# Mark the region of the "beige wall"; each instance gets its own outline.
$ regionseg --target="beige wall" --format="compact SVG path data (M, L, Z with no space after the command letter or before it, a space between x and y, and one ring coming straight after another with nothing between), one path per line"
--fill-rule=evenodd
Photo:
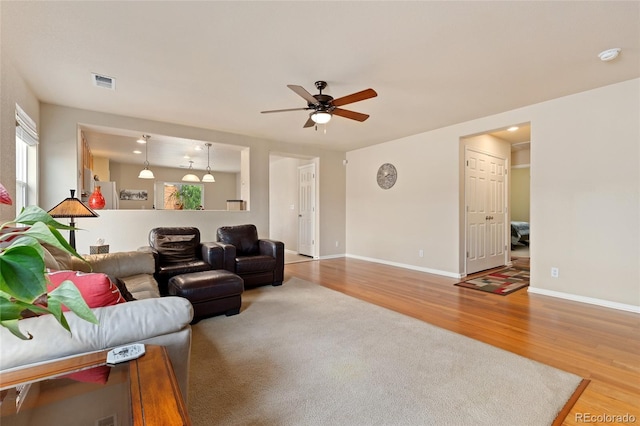
M217 211L167 211L155 210L101 211L99 218L78 220L78 226L86 230L75 233L79 251L87 251L97 238L112 235L107 238L112 250L130 250L147 244L148 233L151 228L159 226L199 226L204 239L214 239L217 226L250 223L255 223L261 236L269 237L269 153L273 151L294 155L320 158L319 184L320 188L319 238L320 256L331 256L337 253L335 245L323 242L344 241L345 229L344 213L345 209L345 174L342 164L344 153L312 147L294 145L211 130L102 113L42 103L40 107L42 136L41 151L43 162L41 184L41 205L48 209L67 196L69 188L78 187L77 162L78 124L96 125L170 136L250 147L250 211L237 212Z
M15 198L15 185L16 175L15 166L16 162L15 151L16 132L15 123L16 103L35 121L39 129L39 108L37 99L31 90L20 76L13 66L2 53L0 49L0 127L0 182L8 191L12 198ZM0 224L16 217L16 210L14 206L0 205Z
M154 187L156 182L180 182L186 171L185 169L161 167L151 167L156 179L141 179L137 177L142 168L141 164L128 164L111 161L111 175L117 184L117 191L124 189L142 189L148 191L148 201L120 200L120 209L154 209ZM237 189L237 177L235 173L213 172L216 183L203 183L205 204L203 205L206 210L227 210L226 200L231 199L236 199Z
M514 221L519 221L530 222L530 167L525 167L519 168L517 167L510 170L510 201L511 213L510 218Z
M531 122L531 291L627 309L640 307L640 153L640 79L625 82L412 136L347 153L347 255L453 276L462 274L464 264L463 199L461 195L462 157L460 137L506 127L514 123ZM398 181L391 190L384 191L377 186L375 176L378 166L386 162L394 163L398 170ZM559 278L550 278L550 267L560 268ZM420 249L424 249L424 257L417 256Z

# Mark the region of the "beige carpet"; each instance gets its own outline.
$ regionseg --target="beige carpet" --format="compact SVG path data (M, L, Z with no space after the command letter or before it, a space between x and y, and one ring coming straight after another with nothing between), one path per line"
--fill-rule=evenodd
M190 383L189 410L194 425L544 425L549 426L581 381L579 377L510 353L423 322L292 277L281 287L263 287L246 291L243 295L243 311L234 317L216 317L204 320L194 326Z

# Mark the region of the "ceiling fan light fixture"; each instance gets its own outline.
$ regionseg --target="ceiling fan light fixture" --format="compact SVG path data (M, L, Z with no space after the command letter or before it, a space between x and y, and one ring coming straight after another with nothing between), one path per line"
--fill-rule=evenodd
M317 111L311 114L311 119L317 124L324 124L328 123L331 119L332 115L329 113L325 111Z

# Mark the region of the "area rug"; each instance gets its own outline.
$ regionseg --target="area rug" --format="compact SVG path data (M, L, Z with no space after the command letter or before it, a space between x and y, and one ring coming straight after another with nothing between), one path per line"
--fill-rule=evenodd
M528 267L515 266L496 271L479 277L455 284L457 286L502 295L507 295L528 286L530 278L530 271Z
M280 287L267 286L244 291L242 313L229 317L221 316L203 320L193 326L189 395L189 412L194 425L350 425L551 425L581 383L580 377L545 365L389 310L296 278L290 278Z

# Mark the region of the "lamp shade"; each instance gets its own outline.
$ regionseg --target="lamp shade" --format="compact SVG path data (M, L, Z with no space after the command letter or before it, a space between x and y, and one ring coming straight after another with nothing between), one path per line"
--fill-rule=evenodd
M215 182L215 178L214 177L211 173L208 173L204 175L202 179L202 182Z
M70 218L69 243L74 250L76 249L75 238L75 218L82 217L98 217L98 214L75 197L75 190L71 189L70 192L71 196L65 199L48 211L49 215L54 218Z
M324 124L328 123L331 119L332 115L329 113L323 111L320 111L312 113L311 118L315 123L320 124Z
M182 181L189 182L200 182L200 179L194 174L189 173L184 176L183 175Z
M152 171L146 167L144 169L140 171L138 178L145 179L154 179L155 177Z
M189 182L200 182L200 179L194 174L192 173L188 173L183 176L182 181ZM189 161L190 165L189 166L189 170L190 172L193 170L192 165L193 165L193 161Z
M65 218L88 217L98 217L99 215L93 210L87 206L74 196L76 190L70 190L72 196L65 199L47 212L54 218Z

